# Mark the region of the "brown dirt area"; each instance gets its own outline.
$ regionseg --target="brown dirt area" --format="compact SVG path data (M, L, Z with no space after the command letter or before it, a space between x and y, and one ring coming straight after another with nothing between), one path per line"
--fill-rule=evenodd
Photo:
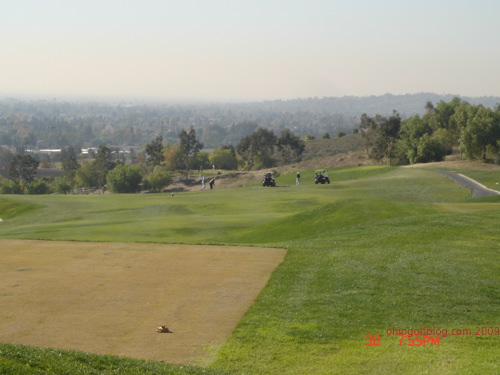
M5 342L121 356L172 363L205 365L210 363L216 351L225 341L266 283L272 272L284 258L285 250L279 249L244 247L174 245L156 244L56 242L42 241L0 240L0 341ZM155 329L163 323L174 333L157 333Z

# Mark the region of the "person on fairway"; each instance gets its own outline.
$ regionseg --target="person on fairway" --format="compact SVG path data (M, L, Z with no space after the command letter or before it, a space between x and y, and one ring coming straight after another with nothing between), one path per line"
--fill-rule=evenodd
M296 177L296 185L300 185L300 172L297 172Z
M210 187L211 191L212 190L215 183L215 177L211 179L209 183Z

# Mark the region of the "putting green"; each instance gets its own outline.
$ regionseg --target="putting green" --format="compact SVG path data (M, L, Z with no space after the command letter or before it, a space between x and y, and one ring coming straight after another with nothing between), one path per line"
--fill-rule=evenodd
M26 241L22 240L0 240L0 341L21 344L66 349L182 364L208 364L215 350L222 345L268 280L272 272L284 258L285 250L269 248L118 243ZM166 324L173 333L157 334L156 327Z

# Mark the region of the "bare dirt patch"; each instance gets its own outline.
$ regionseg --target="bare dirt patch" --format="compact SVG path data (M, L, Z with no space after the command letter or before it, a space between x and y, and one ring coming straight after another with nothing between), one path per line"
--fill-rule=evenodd
M202 246L118 243L97 243L0 240L0 341L21 344L66 349L182 364L208 364L215 349L222 345L268 280L273 270L284 258L285 250L245 247ZM165 325L174 333L157 333L157 326Z

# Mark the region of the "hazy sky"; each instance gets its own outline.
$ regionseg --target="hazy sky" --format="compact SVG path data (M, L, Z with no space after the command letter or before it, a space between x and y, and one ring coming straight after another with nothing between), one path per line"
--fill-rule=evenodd
M34 94L61 98L66 95L79 96L124 96L134 98L176 98L238 101L352 95L356 96L426 92L467 96L500 95L500 0L494 0L286 0L0 0L0 95Z

